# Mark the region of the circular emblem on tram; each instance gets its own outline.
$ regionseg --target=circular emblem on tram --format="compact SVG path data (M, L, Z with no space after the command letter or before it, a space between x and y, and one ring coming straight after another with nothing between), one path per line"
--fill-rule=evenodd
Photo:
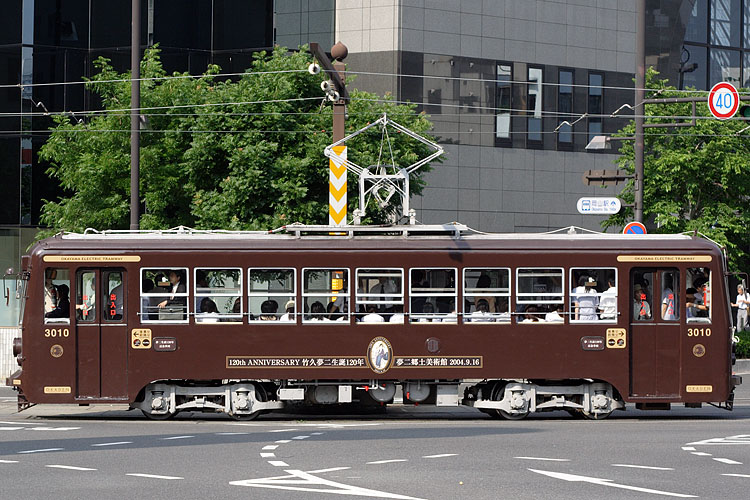
M64 351L62 346L57 344L54 344L50 349L50 353L52 357L57 358L61 357L63 355Z
M705 356L706 350L703 344L697 344L695 346L694 344L692 351L694 356L699 357Z
M377 337L372 339L368 346L366 359L368 367L374 372L378 374L382 374L389 370L393 362L393 353L391 343L384 337Z

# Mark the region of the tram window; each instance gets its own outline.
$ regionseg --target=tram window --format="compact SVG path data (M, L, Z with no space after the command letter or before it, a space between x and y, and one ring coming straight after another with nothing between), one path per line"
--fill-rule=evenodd
M356 320L366 323L379 323L383 322L400 323L404 322L403 308L404 300L403 277L404 273L403 269L356 269Z
M665 271L661 272L661 297L660 301L661 319L667 321L675 321L680 319L680 305L678 292L680 288L679 277L679 273L676 269L672 271Z
M141 322L187 322L189 310L188 293L188 268L141 268L140 290L141 306L140 312Z
M564 270L560 268L518 268L516 274L516 309L515 313L520 323L553 322L558 322L562 321L564 302L562 286Z
M464 321L479 324L491 322L510 322L509 304L510 300L510 268L464 268Z
M45 268L44 295L44 313L45 323L70 323L70 279L68 269L62 268Z
M194 281L195 285L194 300L194 306L196 323L240 322L242 318L242 268L196 268ZM238 307L235 312L235 303Z
M104 271L103 278L107 292L107 299L105 302L105 312L102 319L106 322L120 322L123 320L124 306L124 295L123 275L121 271Z
M415 323L427 323L432 322L457 323L456 305L457 297L456 276L458 271L454 268L415 268L410 270L410 322Z
M633 321L647 321L651 320L653 316L651 306L653 303L653 273L650 271L641 271L635 270L632 275L633 293Z
M251 268L248 272L248 299L249 321L253 322L258 321L284 323L291 323L296 322L296 309L295 305L296 289L295 270L290 268Z
M694 323L711 323L711 270L707 268L689 268L686 272L686 282L687 286L686 295L686 321Z
M345 325L349 319L349 306L348 302L349 286L349 270L341 268L313 268L311 269L303 269L303 288L302 292L303 308L303 323L326 322L336 322Z
M96 273L93 271L84 271L78 273L76 284L76 298L75 305L77 322L96 322Z
M570 298L571 322L615 321L617 317L617 273L615 268L570 268Z

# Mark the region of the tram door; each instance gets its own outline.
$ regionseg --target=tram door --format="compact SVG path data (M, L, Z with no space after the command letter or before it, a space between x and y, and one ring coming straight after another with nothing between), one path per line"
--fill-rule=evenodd
M679 270L675 268L638 268L632 270L630 278L631 306L630 318L631 336L631 396L644 397L675 397L679 396L680 378L680 314L683 309L679 301L679 290L682 285L679 281Z
M83 399L107 398L112 399L127 399L127 351L128 343L125 319L126 304L124 291L126 274L124 269L118 268L80 269L76 275L75 309L77 341L77 397Z

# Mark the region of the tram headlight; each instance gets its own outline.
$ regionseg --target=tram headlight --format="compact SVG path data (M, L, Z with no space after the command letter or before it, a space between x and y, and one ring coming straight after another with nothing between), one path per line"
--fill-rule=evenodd
M18 337L13 339L13 348L12 346L13 355L16 356L20 355L22 351L22 338Z

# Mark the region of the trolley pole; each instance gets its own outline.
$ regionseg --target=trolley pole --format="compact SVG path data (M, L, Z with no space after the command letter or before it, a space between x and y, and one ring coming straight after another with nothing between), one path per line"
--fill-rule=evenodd
M140 0L131 0L131 114L131 177L130 188L131 192L130 203L130 230L139 230L139 185L140 139L139 135L140 119L140 52L141 18Z
M644 169L644 114L645 108L644 104L645 92L645 0L636 0L636 49L635 60L636 64L635 87L635 104L634 109L635 121L634 175L634 219L638 222L643 222Z

